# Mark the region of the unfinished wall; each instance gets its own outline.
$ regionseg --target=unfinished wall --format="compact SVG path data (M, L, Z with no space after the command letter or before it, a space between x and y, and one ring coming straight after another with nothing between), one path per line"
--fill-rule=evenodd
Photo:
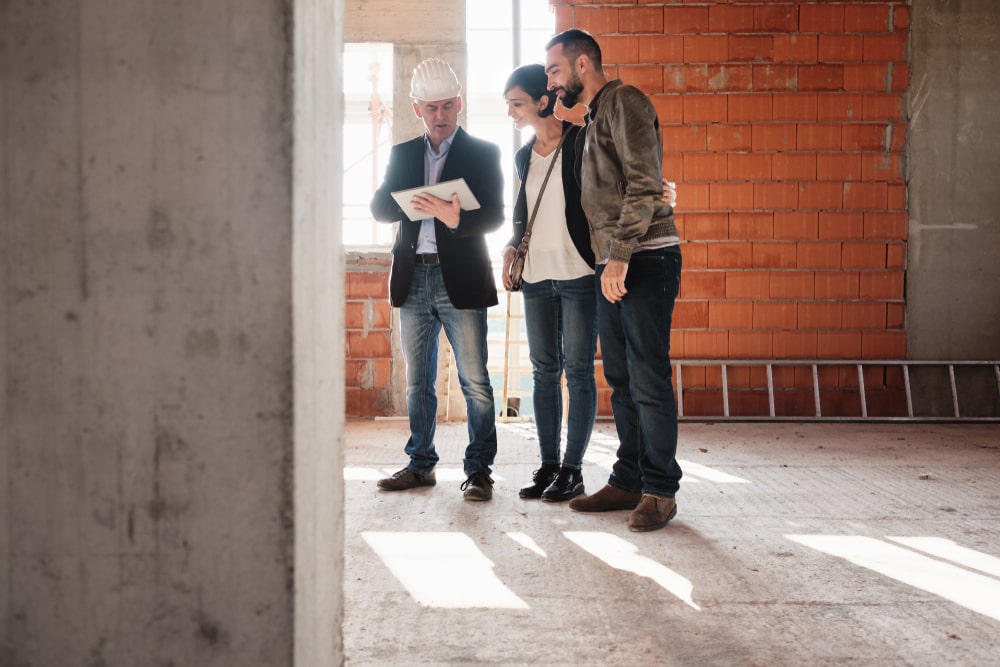
M916 359L1000 359L1000 209L1000 126L997 122L1000 96L996 71L1000 60L1000 6L993 0L913 0L913 78L908 104L911 125L908 158L909 172L910 243L907 272L907 330L909 355Z
M0 498L0 665L42 667L72 665L288 665L300 654L313 666L341 663L339 640L341 506L337 505L342 388L332 381L339 360L342 313L322 300L337 302L339 231L326 238L317 228L337 229L338 190L310 199L298 184L311 174L310 191L339 171L338 114L339 80L325 76L324 62L338 70L342 2L257 0L229 3L114 0L100 3L0 3ZM309 122L323 130L305 133L315 154L331 155L327 172L319 160L292 160L293 120L300 133ZM293 288L298 304L312 291L324 322L293 325ZM326 93L292 102L292 80L304 91L311 77L295 63L310 65ZM292 358L317 351L307 384ZM295 611L309 610L318 629L302 628ZM300 483L302 470L323 479L322 489ZM302 575L310 556L325 569ZM293 31L296 16L318 34ZM292 55L295 36L313 38Z
M662 124L665 175L679 183L678 222L684 242L684 273L670 348L677 358L893 359L906 357L903 298L907 224L903 155L906 135L903 99L909 80L907 46L910 10L906 2L829 3L705 2L692 3L554 2L559 29L574 26L593 32L602 45L609 73L638 86L652 97ZM688 388L706 387L703 396L688 395L688 414L719 410L718 374L685 375ZM802 374L790 371L777 377L785 412L811 411L809 394L793 391ZM734 393L733 414L767 414L766 393ZM763 374L737 370L729 377L732 388L762 387ZM822 380L831 395L830 409L841 410L836 394L845 379L834 371ZM858 401L847 389L842 410Z

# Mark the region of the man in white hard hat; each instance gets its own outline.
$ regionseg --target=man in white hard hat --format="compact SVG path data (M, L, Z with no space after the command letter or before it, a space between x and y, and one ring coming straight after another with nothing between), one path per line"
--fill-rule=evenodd
M493 491L491 471L497 448L494 399L487 368L487 308L499 303L485 235L500 228L504 219L503 184L499 146L470 136L457 123L462 107L461 86L452 68L443 60L431 58L420 63L413 72L411 86L414 113L424 122L424 135L393 146L383 182L372 198L371 211L376 221L399 224L392 251L390 303L400 309L400 337L406 364L407 386L406 395L410 434L405 450L410 460L406 467L377 483L380 490L399 491L436 485L434 468L439 459L434 443L437 411L436 381L439 333L443 328L454 351L461 388L466 399L469 441L463 463L467 480L460 486L467 501L490 501ZM391 193L431 185L463 177L480 208L464 211L457 193L446 199L421 191L409 202L423 219L411 221Z

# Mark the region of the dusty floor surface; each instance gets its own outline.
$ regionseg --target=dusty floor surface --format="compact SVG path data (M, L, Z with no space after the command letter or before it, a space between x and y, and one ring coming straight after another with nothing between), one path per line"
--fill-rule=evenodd
M346 426L345 652L348 665L880 665L1000 665L1000 426L904 424L682 424L678 457L684 470L677 517L666 529L642 534L628 531L625 512L582 515L560 504L520 500L516 493L539 463L532 424L498 425L500 445L494 472L496 492L492 503L463 502L459 488L467 428L461 421L439 425L436 441L441 456L435 488L396 493L378 492L374 480L405 466L406 421L353 421ZM612 422L598 422L583 470L589 492L605 484L617 443Z

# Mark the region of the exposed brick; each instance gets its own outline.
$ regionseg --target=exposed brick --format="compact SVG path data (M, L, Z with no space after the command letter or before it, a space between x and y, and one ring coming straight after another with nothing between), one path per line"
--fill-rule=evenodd
M347 300L371 298L381 298L388 299L388 271L367 272L361 271L346 271L345 276L345 296Z
M887 184L883 182L848 182L843 185L844 199L844 208L855 210L884 210L887 206Z
M662 168L664 177L672 181L679 183L684 181L683 168L683 154L679 153L666 153L663 155Z
M684 339L685 353L688 358L701 359L713 359L726 358L729 353L729 332L708 330L709 331L691 331L685 332ZM684 377L687 378L687 372Z
M754 183L723 183L715 182L709 184L710 200L710 207L715 210L747 210L755 208L754 201Z
M579 6L574 11L574 27L587 31L595 35L607 35L619 32L619 9L612 6L591 7ZM604 45L602 38L601 43L603 53Z
M887 186L887 204L886 208L889 210L904 210L907 208L906 195L906 184L889 183Z
M893 5L891 9L893 30L898 31L906 31L910 26L910 9L908 6L898 5Z
M910 75L910 66L906 63L890 63L888 76L889 84L888 89L894 92L904 93L909 89Z
M724 35L683 35L684 50L683 61L687 63L717 63L732 60L728 55L728 38Z
M818 239L818 213L814 212L788 211L786 212L774 212L773 237L776 239L801 240Z
M751 268L752 264L752 249L750 244L743 242L720 242L708 245L708 265L710 269L728 269Z
M708 328L717 329L750 329L753 325L753 302L747 301L710 301L709 306Z
M654 36L640 35L638 39L638 61L642 63L660 63L671 64L683 62L684 53L682 37L673 35L658 35Z
M835 272L817 271L815 275L815 299L857 299L859 292L859 272L849 271Z
M817 330L830 329L839 329L842 325L842 303L835 301L816 301L812 302L798 302L798 325L800 329L813 329Z
M844 64L822 64L812 65L804 64L798 66L798 91L820 91L839 90L843 89L844 69Z
M773 238L773 214L769 212L732 212L729 217L729 235L731 239L749 240L768 239Z
M753 124L751 134L751 147L753 151L786 151L796 149L796 125L787 123L766 123L764 124Z
M853 239L863 239L863 214L850 212L819 212L819 238L824 239L846 240Z
M891 242L887 244L887 252L886 269L906 269L906 243L893 243Z
M652 33L664 33L664 10L659 7L623 7L618 10L618 31L629 34Z
M728 39L728 60L740 62L755 62L760 63L773 61L773 37L769 35L730 35Z
M696 214L689 214L685 216L683 232L685 240L723 240L728 239L728 213L722 212L703 212Z
M815 276L813 271L777 271L770 274L769 283L769 293L771 299L813 299L815 292Z
M807 34L778 34L773 37L773 62L814 63L818 61L818 36Z
M863 39L861 35L847 34L819 34L818 61L826 63L844 63L861 62L863 55Z
M792 301L759 301L754 304L753 313L753 327L760 329L784 329L789 330L796 329L798 325L797 318L797 303Z
M849 4L845 6L844 25L845 32L886 32L889 28L889 6L884 4Z
M886 321L886 304L882 302L845 302L843 306L843 327L847 329L885 329Z
M573 19L574 8L570 6L555 6L555 30L557 33L572 28L574 24Z
M698 151L705 151L707 147L706 138L706 127L702 125L686 125L682 126L673 126L661 127L661 135L665 150L681 152Z
M684 240L683 253L683 267L685 272L695 269L707 269L707 243L689 240L683 232L683 220L677 225L681 231L681 236Z
M901 303L887 303L887 314L886 325L888 329L905 329L905 305Z
M726 275L726 284L725 299L760 299L769 298L770 286L770 276L767 272L747 271L728 271Z
M729 153L727 171L729 180L766 180L771 178L770 154L740 153ZM721 174L715 171L715 178L720 178ZM720 156L725 159L725 155Z
M770 121L772 117L772 94L734 94L728 96L728 118L729 122L750 121Z
M842 269L884 269L886 260L886 248L883 242L844 242L842 249Z
M903 116L903 96L898 93L888 93L884 94L870 93L864 96L863 107L863 120L867 121L882 120L900 120Z
M817 179L821 181L844 180L861 180L861 155L856 153L824 153L817 156Z
M866 62L901 62L905 60L906 34L889 34L887 35L864 35L863 57Z
M807 182L799 184L799 205L803 210L843 209L843 194L844 186L838 182Z
M859 277L859 292L860 298L869 299L885 299L902 300L904 296L904 271L886 271L884 272L862 272Z
M863 95L838 92L836 93L817 93L819 108L817 116L819 121L844 121L861 120L863 115Z
M346 331L347 349L346 357L352 359L391 358L391 351L390 334L386 331L377 331L365 333L354 331Z
M799 30L804 33L812 32L821 33L843 32L844 26L844 5L827 5L821 4L817 5L809 4L800 8Z
M684 170L684 181L716 181L722 179L727 172L727 160L725 154L717 153L688 153L683 156Z
M618 68L618 78L627 83L635 86L644 92L648 95L658 94L664 92L664 75L663 68L657 65L623 65Z
M795 32L799 30L799 13L797 5L771 5L755 6L754 11L754 30L762 32Z
M754 331L731 331L729 335L729 358L737 359L772 358L772 340L770 332Z
M861 332L831 331L819 331L817 335L817 356L821 358L836 359L858 359L861 355Z
M902 240L907 239L908 229L908 215L904 212L890 212L870 211L864 213L864 239L873 239Z
M683 122L683 108L681 96L675 95L669 95L662 94L658 95L651 95L650 100L656 111L661 126L669 124L679 124ZM663 76L666 82L667 77Z
M871 359L906 359L906 334L902 331L866 331L861 333L862 343L862 358Z
M725 272L715 271L689 271L685 270L680 289L680 297L686 299L715 299L726 298L726 284L727 276Z
M712 94L708 95L688 95L683 98L684 123L715 122L724 122L727 118L727 103L726 96Z
M797 125L796 146L799 150L815 150L819 151L832 150L840 150L842 146L842 133L843 125L836 123L801 123Z
M604 35L600 37L600 44L604 63L613 64L630 64L639 62L638 54L640 39L634 36L616 36Z
M747 124L714 124L707 129L707 149L713 151L748 151L751 147L751 126ZM702 145L702 150L706 147Z
M772 95L772 111L773 119L777 121L815 121L818 116L817 93L787 93L777 92Z
M711 8L707 7L690 7L664 6L662 10L664 31L674 34L682 34L687 33L698 34L708 32L727 32L723 30L711 28Z
M842 125L842 149L846 151L875 151L884 149L886 141L886 127L884 123L850 123Z
M817 176L817 155L813 153L777 153L772 156L771 164L772 168L772 178L781 181L787 180L791 181L798 180L815 180Z
M806 331L777 331L772 334L773 353L775 358L782 359L813 359L817 357L818 341L818 336L816 332Z
M797 258L798 268L809 269L841 269L841 244L837 242L800 242L797 249Z
M735 5L712 5L707 8L708 18L708 32L724 33L751 32L754 26L754 10L753 6ZM668 14L671 10L668 6L665 10ZM670 25L669 19L666 25Z
M765 182L754 184L754 201L753 208L760 209L770 209L775 211L796 209L799 204L798 188L796 184L791 182Z
M797 268L797 249L795 243L789 242L760 241L752 244L753 267L757 269L792 269Z
M886 91L889 69L890 65L886 63L852 63L844 65L844 81L843 86L845 91Z
M695 211L707 211L710 207L710 185L707 183L687 183L683 189L683 195L684 199L680 207Z
M694 301L678 300L675 305L672 318L672 328L694 328L702 329L710 327L709 306L709 301Z
M795 91L798 87L797 75L799 66L783 64L769 64L767 65L754 65L753 70L753 88L757 91Z

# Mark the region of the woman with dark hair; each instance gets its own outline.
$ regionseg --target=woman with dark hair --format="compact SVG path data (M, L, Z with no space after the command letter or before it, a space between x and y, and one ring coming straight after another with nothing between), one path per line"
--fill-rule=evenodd
M533 472L532 482L520 489L519 496L554 502L566 501L584 492L582 465L596 415L596 390L594 367L597 340L594 262L588 224L583 211L579 186L575 175L576 139L581 128L553 117L555 96L547 90L547 78L543 65L535 64L515 68L505 85L504 96L510 117L518 129L531 128L535 134L515 155L515 168L520 184L514 208L514 232L504 251L503 280L505 288L511 288L510 268L516 248L522 240L531 212L536 210L523 272L523 295L529 355L533 371L533 404L542 466ZM568 389L567 434L565 452L561 457L561 425L563 413L561 378L565 372Z

